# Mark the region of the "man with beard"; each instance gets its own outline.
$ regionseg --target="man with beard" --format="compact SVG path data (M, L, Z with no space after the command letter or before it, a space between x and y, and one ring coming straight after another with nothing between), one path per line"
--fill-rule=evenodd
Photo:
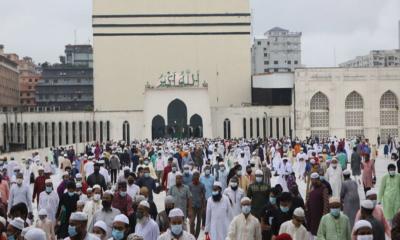
M157 240L158 236L160 235L159 228L156 222L151 218L149 213L150 207L149 203L144 200L139 203L136 214L137 222L135 228L135 232L137 235L142 237L147 240Z
M204 211L206 199L205 198L205 193L206 191L204 185L200 182L199 177L200 179L200 174L196 169L193 173L192 183L189 184L189 189L191 193L192 197L192 215L190 219L190 233L194 235L197 238L199 235L200 231L200 227L202 218L202 214ZM196 229L195 226L195 220L196 222Z
M106 183L105 178L101 173L100 175L100 165L99 163L95 163L94 166L94 173L88 176L87 182L90 187L92 187L97 184L101 186L104 192L105 190L106 192L107 187Z
M165 210L160 212L157 216L156 221L159 227L160 231L160 233L163 233L167 231L169 227L169 212L174 208L175 204L174 205L175 200L174 197L169 195L165 197L164 202Z
M227 236L228 228L230 223L231 215L231 208L229 200L225 195L222 195L222 188L220 182L214 182L213 187L212 195L207 201L206 217L205 234L206 236L209 235L211 239L225 239Z
M229 187L224 190L224 195L227 196L230 202L232 210L232 218L238 215L242 212L241 205L241 199L246 196L245 195L244 191L240 188L239 189L238 179L237 177L233 177L230 181Z

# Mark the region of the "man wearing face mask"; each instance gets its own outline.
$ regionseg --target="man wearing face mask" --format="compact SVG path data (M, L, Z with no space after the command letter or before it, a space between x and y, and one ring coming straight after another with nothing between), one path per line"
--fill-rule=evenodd
M54 225L52 221L47 217L47 212L45 209L41 209L38 213L39 218L36 222L36 227L41 229L46 233L47 237L48 240L56 240L56 238L54 230Z
M329 200L329 204L330 212L322 217L318 230L317 237L319 239L324 239L328 240L333 239L347 240L351 240L351 231L350 224L349 220L347 216L341 213L341 209L342 205L339 199L335 197L331 197Z
M265 239L271 239L272 235L271 227L275 212L276 212L278 207L277 204L277 199L280 195L281 193L277 187L273 187L270 191L269 196L266 201L267 201L266 205L262 211L261 220L262 238Z
M55 221L56 212L59 202L59 198L58 194L54 191L52 181L51 179L47 179L45 182L45 191L41 192L39 196L40 196L39 204L38 208L39 210L44 209L46 210L48 219L52 221Z
M184 213L185 217L185 224L186 226L186 218L191 218L192 212L192 205L191 207L192 201L192 196L188 186L184 185L182 175L179 171L176 175L176 185L171 187L168 192L167 195L172 195L175 199L175 206L176 208L180 208ZM186 231L186 227L185 225L184 228Z
M102 200L102 204L103 208L95 213L92 221L90 224L89 231L91 232L93 228L93 224L98 221L101 220L105 222L107 226L107 237L108 239L111 235L111 231L113 226L113 219L118 215L122 213L117 209L112 207L111 207L113 199L113 195L111 191L107 191L103 193Z
M93 189L94 194L92 199L88 200L85 204L84 209L83 207L83 212L87 214L88 218L88 222L91 223L93 218L93 216L95 213L96 212L102 208L101 195L101 188L99 185L95 185L94 184Z
M135 183L135 181L136 175L133 173L129 173L127 180L127 192L129 196L133 199L135 195L138 195L140 191L139 185L138 187Z
M224 190L223 194L228 197L229 200L231 205L232 211L232 218L235 217L241 213L241 199L245 197L245 193L244 192L239 186L237 177L232 177L229 184L229 187Z
M211 175L211 167L208 165L207 164L204 168L204 176L203 174L200 178L200 181L204 186L206 190L205 198L208 199L212 194L213 185L215 180L214 176Z
M241 211L242 213L235 217L230 224L228 234L226 240L244 240L242 239L251 240L262 240L261 232L261 228L259 220L250 213L251 209L251 201L248 197L244 197L241 201Z
M292 197L290 193L288 192L282 192L278 199L278 206L272 214L273 219L272 220L271 227L272 235L276 237L278 234L279 236L279 230L282 224L287 221L291 220L293 217L292 201Z
M132 203L132 199L127 193L127 183L125 182L119 182L118 185L118 191L115 192L112 204L112 208L113 207L119 210L120 210L121 213L127 216L131 216L131 215L133 212Z
M374 218L375 218L381 223L384 225L384 229L387 236L390 237L391 235L391 227L387 220L385 219L382 207L380 204L377 204L377 193L375 190L371 189L372 190L367 191L366 195L366 199L372 201L374 207L373 210L372 214ZM358 211L355 218L355 222L359 221L361 217L361 210L358 210Z
M183 172L183 184L189 186L189 185L192 181L193 176L190 170L190 166L188 165L184 165Z
M31 192L29 186L30 185L24 185L23 182L23 175L22 173L18 173L16 177L16 180L17 184L12 185L11 189L10 190L10 195L8 203L8 211L10 211L11 207L21 202L25 204L28 208L29 215L32 216L32 207Z
M335 158L333 158L329 167L326 172L325 177L326 180L331 184L332 192L332 196L335 197L340 198L340 193L342 185L343 177L342 173L342 169L338 164L338 160Z
M388 166L388 173L383 176L381 182L380 188L378 196L378 203L382 203L385 217L390 223L393 217L398 211L400 202L397 198L400 194L400 186L399 188L400 180L400 176L397 174L395 165L391 163Z
M189 233L183 229L184 219L184 214L181 209L177 208L175 208L170 211L169 216L168 214L170 224L170 228L157 239L160 240L169 240L173 239L180 240L195 240L194 236Z
M266 202L265 201L266 196L269 196L269 192L270 190L268 185L264 183L263 178L263 173L262 171L258 169L255 174L255 182L251 184L250 185L247 192L247 196L252 199L252 207L251 211L253 215L260 219L262 215L262 211L265 206Z
M159 228L157 224L149 215L150 206L148 202L144 200L139 203L136 214L137 222L135 228L135 233L140 236L147 240L156 240L159 235Z
M74 212L69 219L68 233L69 237L68 237L63 240L100 240L98 237L93 234L87 232L87 223L88 219L86 214L81 212Z
M380 222L372 215L374 207L374 203L370 200L365 200L361 202L361 219L366 220L372 225L373 233L373 239L385 239L385 233L383 224Z
M156 216L156 221L159 227L160 231L160 233L162 233L166 232L169 227L169 220L168 216L170 211L175 207L174 203L175 201L174 197L169 195L165 197L164 202L165 210L158 213L157 218Z
M303 226L305 214L303 209L301 208L296 208L294 211L292 219L285 222L281 225L279 232L279 234L286 233L290 235L293 239L300 240L307 240L309 239L309 235L305 227Z
M91 187L92 187L97 184L101 186L104 192L105 190L106 192L107 188L106 181L104 176L100 173L100 165L99 163L95 163L94 166L94 173L88 176L87 180L87 184Z
M68 219L70 219L71 213L76 211L77 207L77 203L79 199L79 196L75 193L76 187L76 186L75 182L71 181L70 180L67 184L67 192L66 192L61 196L56 215L56 219L60 221L56 223L60 226L58 231L57 234L58 237L64 238L68 236Z
M174 163L173 162L171 172L168 173L167 182L167 186L166 190L168 191L171 187L175 185L176 181L175 183L177 171L177 165Z
M120 214L116 216L115 217L113 220L112 237L110 240L126 240L129 232L129 221L128 217L123 214Z
M192 197L192 215L190 219L190 233L193 234L197 239L200 233L200 228L202 220L202 216L205 208L206 202L205 196L206 190L204 186L205 185L200 182L200 174L196 169L193 174L193 178L191 183L189 185L189 189L191 193ZM195 225L195 221L196 223L196 228Z
M228 171L226 169L225 162L224 164L222 157L221 160L219 163L219 168L217 172L218 173L216 177L216 181L217 181L221 182L222 186L222 191L224 191L227 187L227 183Z
M153 192L155 193L159 193L159 183L155 179L150 176L150 171L148 167L145 167L143 170L144 173L143 176L138 179L136 183L140 188L145 187L148 189L149 196L148 197L149 201L153 201Z
M24 227L24 220L21 218L17 217L10 221L10 222L7 227L7 233L6 231L7 236L7 240L18 240L22 239L21 234L22 230Z
M206 213L205 236L209 235L210 239L224 239L226 238L229 225L231 217L231 208L229 200L225 195L222 195L221 183L217 182L214 182L213 187L212 193L212 197L208 198L207 203Z
M38 169L38 173L39 175L35 180L33 194L32 198L32 202L34 202L36 197L37 197L37 204L39 204L40 198L40 193L45 190L45 181L47 178L44 174L44 169L43 167L39 167Z

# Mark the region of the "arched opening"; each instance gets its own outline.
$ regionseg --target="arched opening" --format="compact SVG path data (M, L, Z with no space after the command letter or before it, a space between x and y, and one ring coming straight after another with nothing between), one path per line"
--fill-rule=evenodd
M100 121L100 128L99 126L100 130L100 134L99 132L100 136L100 140L101 144L103 141L103 121Z
M380 136L383 142L390 142L393 137L398 137L399 135L398 128L399 130L399 109L397 96L393 92L389 90L384 93L381 97L380 102Z
M74 120L72 123L72 142L73 144L76 143L76 123Z
M190 119L190 126L193 131L190 135L190 136L195 138L199 138L203 137L203 125L201 116L197 114L194 114Z
M123 140L128 143L130 142L130 126L128 121L124 121L123 124Z
M47 148L49 146L48 135L48 122L45 122L44 125L44 133L45 147Z
M159 115L156 115L152 120L152 139L163 138L165 135L165 121L163 117Z
M246 118L243 118L243 138L247 138L247 129L246 122Z
M59 134L58 133L59 140L58 145L62 145L62 122L59 122L58 127L58 132Z
M224 139L230 139L231 137L231 124L229 119L225 119L224 122Z
M86 132L85 130L86 134L85 133L86 136L86 142L89 142L90 140L90 125L89 121L86 121L86 127L85 128Z
M82 121L79 121L78 125L79 131L79 142L83 142L83 131L82 133L83 129L83 125Z
M107 121L106 124L106 137L107 141L110 141L110 121Z
M250 118L250 138L253 138L253 118Z
M168 134L171 134L170 137L175 138L182 138L187 137L188 133L187 128L187 108L185 104L185 103L178 99L174 99L168 106L167 112L168 122L168 129L172 128L175 131L168 131Z
M326 95L321 92L316 92L318 93L314 94L310 101L310 118L311 136L314 137L324 138L325 137L329 137L329 101Z
M345 117L346 133L346 137L349 138L360 137L364 136L364 128L363 107L364 105L362 96L358 93L354 91L353 91L346 97L345 102Z

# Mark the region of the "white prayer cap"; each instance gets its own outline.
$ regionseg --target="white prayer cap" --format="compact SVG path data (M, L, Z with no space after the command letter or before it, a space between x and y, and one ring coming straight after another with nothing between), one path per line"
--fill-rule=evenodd
M263 175L263 174L262 170L258 169L255 171L255 175Z
M45 215L47 216L47 212L45 208L44 208L40 209L40 211L38 213L38 215L42 216Z
M149 201L143 200L139 203L139 206L143 206L147 208L150 208L150 206L148 202Z
M41 166L39 166L38 169L38 171L44 171L44 168Z
M101 189L101 186L97 184L96 183L93 187L93 191L95 189Z
M89 188L91 187L87 188L86 192L87 191L88 192L92 192L93 190L93 188Z
M76 182L76 188L82 188L82 183L78 182L77 184Z
M370 200L363 200L361 203L362 208L370 210L374 209L374 205L372 201Z
M168 217L170 218L175 217L184 217L184 214L182 210L178 208L173 208L175 209L172 209L169 213Z
M353 230L353 232L359 231L358 230L365 227L368 228L372 229L372 227L371 223L365 220L361 220L357 221L354 225Z
M317 173L315 172L311 174L311 179L318 179L320 175Z
M15 166L14 169L15 170L13 171L20 170L20 167L19 166Z
M104 160L99 160L98 163L100 164L104 164L105 163Z
M123 171L130 170L130 168L126 166L126 167L123 168Z
M213 185L213 186L217 186L221 188L222 190L222 186L221 182L217 181L215 181Z
M50 179L46 179L45 182L45 184L50 183L52 183L52 180Z
M105 231L107 234L108 229L106 223L104 221L100 220L98 221L94 224L94 227L98 227Z
M299 207L295 209L293 215L294 215L298 217L305 217L305 213L303 209L300 207Z
M68 157L68 155L66 154L64 154L64 157Z
M88 159L89 160L93 160L95 158L93 156L89 156Z
M370 189L372 190L368 190L366 193L366 197L373 195L377 195L377 193L375 189Z
M340 199L336 197L330 197L329 200L329 204L334 203L341 203Z
M175 198L173 196L169 195L165 197L164 202L166 204L174 204L175 202Z
M82 200L78 200L77 203L77 205L85 205L85 201Z
M22 218L18 217L10 221L10 225L11 225L16 228L22 231L22 230L24 227L24 220Z
M86 213L82 212L73 212L70 217L70 220L83 221L87 221L88 219L88 217ZM79 205L79 200L78 203Z
M350 175L351 174L350 170L347 169L343 171L343 175Z
M222 160L220 163L219 161L219 166L224 166L225 164Z
M138 204L142 201L146 199L145 198L143 195L135 195L134 197L134 201L137 205Z
M75 176L75 178L82 178L82 175L79 173L78 172Z
M46 240L47 238L46 234L43 230L38 228L32 227L25 233L24 238L24 239L29 240Z
M176 171L176 176L182 176L182 173L178 171L177 173Z
M76 161L72 162L72 166L76 166L76 162L74 162Z
M247 197L243 197L241 200L241 204L242 204L246 201L250 201L251 203L251 199Z
M69 174L66 170L63 174L63 176L68 176Z
M310 162L311 164L315 164L315 159L311 159Z
M6 225L6 219L4 217L0 216L0 223L3 224L4 228Z
M120 215L116 215L113 221L113 223L117 222L121 222L127 224L129 224L129 220L127 216L123 214L118 214Z

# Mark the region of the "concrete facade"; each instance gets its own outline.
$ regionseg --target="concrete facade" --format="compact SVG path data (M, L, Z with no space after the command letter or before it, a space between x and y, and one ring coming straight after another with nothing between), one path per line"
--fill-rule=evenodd
M301 40L302 32L289 32L288 30L276 27L266 32L263 36L256 36L254 39L252 49L252 75L271 72L294 72L295 69L301 67Z
M200 82L207 82L209 103L212 107L235 106L251 102L250 91L251 62L250 57L250 10L248 1L236 0L223 0L219 1L207 0L166 1L162 0L140 0L132 1L116 0L111 4L106 0L94 0L93 11L94 53L94 77L96 81L94 92L95 110L144 110L145 88L146 83L157 85L161 75L164 74L184 71L199 72ZM226 87L235 85L233 87L226 91ZM130 100L132 96L136 96L134 100Z
M14 107L19 105L19 74L18 67L17 63L10 59L12 56L5 55L3 49L3 45L0 45L0 107Z
M399 132L399 113L398 98L400 95L400 68L310 68L296 70L295 85L295 115L296 123L295 127L296 131L296 136L303 138L312 135L313 131L316 133L326 131L330 136L347 137L353 137L351 133L359 133L375 141L379 134L382 140L387 138L389 134L392 136L398 136ZM328 121L323 121L326 123L318 123L326 117ZM325 103L327 99L327 107L322 107ZM316 102L312 103L313 97ZM314 126L311 125L314 120Z
M349 67L347 68L356 67L366 68L371 67L391 67L400 66L400 49L396 49L392 50L372 50L368 55L362 56L358 56L354 59L347 61L338 65L341 67Z
M20 105L27 107L36 107L36 86L38 82L41 78L41 74L38 70L38 67L33 63L32 58L28 57L24 57L24 58L19 60L18 63L19 72L20 72L19 76L20 98Z

